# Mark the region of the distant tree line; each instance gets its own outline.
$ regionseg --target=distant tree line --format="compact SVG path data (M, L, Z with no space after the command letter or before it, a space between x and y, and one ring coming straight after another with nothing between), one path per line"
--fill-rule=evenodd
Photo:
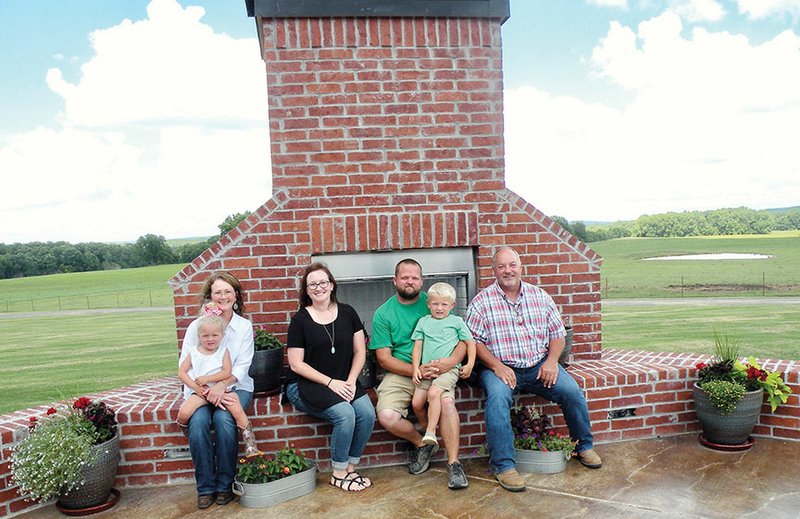
M62 241L56 242L37 242L6 244L0 243L0 279L63 273L130 268L176 263L189 263L251 213L247 211L228 216L219 226L220 234L197 242L184 244L174 247L169 245L164 236L152 234L141 235L134 243L115 244L92 242L74 244Z
M643 215L634 221L615 222L611 224L586 226L582 221L570 222L560 216L551 217L568 231L585 242L591 242L626 237L673 237L752 234L767 234L774 230L800 230L800 208L778 213L741 207L702 211L673 212L651 215Z

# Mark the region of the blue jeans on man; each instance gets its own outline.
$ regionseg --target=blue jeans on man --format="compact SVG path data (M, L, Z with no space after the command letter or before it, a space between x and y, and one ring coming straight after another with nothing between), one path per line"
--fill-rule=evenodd
M375 410L368 395L364 395L351 402L341 402L323 410L312 409L305 405L300 397L297 383L289 383L286 387L286 398L300 411L325 420L333 425L333 429L330 442L331 452L331 466L337 470L346 470L349 464L357 465L371 435L375 421Z
M238 454L238 430L235 421L228 411L211 405L206 405L196 410L189 421L188 430L190 449L195 468L197 492L200 496L223 492L230 492L236 471ZM252 401L252 391L235 390L243 409L247 409ZM215 443L212 443L212 424L215 434Z
M577 453L591 448L593 444L588 407L582 391L575 380L559 365L559 372L556 383L552 388L546 388L536 377L546 358L530 368L513 368L516 375L516 388L512 389L498 378L492 370L484 368L480 371L479 378L486 394L484 411L487 430L486 434L490 457L490 464L494 472L498 474L515 468L514 453L514 437L510 421L510 410L513 405L512 394L524 392L536 394L558 404L561 408L572 438L578 441Z

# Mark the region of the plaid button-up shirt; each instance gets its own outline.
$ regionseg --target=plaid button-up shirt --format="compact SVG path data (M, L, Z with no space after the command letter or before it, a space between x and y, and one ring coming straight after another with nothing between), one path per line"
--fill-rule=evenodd
M566 331L557 308L551 296L540 288L522 281L519 296L515 302L511 302L496 282L477 294L468 307L465 320L475 340L486 345L493 355L510 367L519 368L531 367L539 362L547 355L549 344L552 339L565 337Z

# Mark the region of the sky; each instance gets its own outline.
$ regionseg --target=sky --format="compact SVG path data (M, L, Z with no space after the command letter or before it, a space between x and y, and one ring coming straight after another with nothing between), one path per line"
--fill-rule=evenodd
M510 0L511 17L502 27L504 65L506 185L546 214L582 221L632 220L643 214L743 206L759 209L800 205L800 176L797 145L800 116L800 0ZM0 243L40 241L133 241L147 232L171 238L211 236L227 215L257 208L271 197L266 81L253 18L248 18L243 0L70 0L0 0L0 223Z

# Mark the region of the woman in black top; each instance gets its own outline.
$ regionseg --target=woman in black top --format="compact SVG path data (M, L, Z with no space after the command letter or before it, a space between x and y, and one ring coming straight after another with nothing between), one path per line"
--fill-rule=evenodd
M331 440L332 485L347 491L361 491L371 486L371 480L356 473L356 467L372 432L375 419L375 411L369 398L357 379L366 359L365 335L362 322L353 308L336 300L336 283L332 274L324 264L314 263L304 270L299 291L300 308L290 322L287 343L289 364L293 375L286 386L286 396L298 410L325 419L333 425Z

